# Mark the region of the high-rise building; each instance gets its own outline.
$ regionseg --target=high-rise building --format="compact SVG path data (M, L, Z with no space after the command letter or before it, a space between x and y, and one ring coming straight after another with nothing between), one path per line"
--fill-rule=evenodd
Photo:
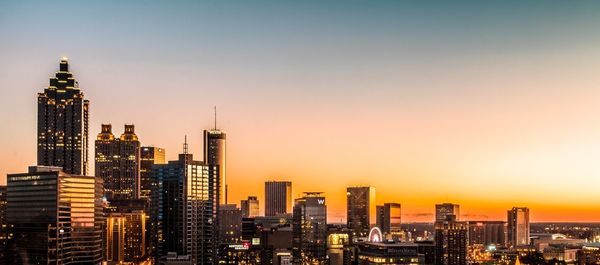
M111 213L107 215L104 234L105 242L105 261L117 263L137 263L145 260L146 256L146 235L145 231L146 227L146 214L142 211L137 212L121 213Z
M347 227L352 230L354 237L364 237L368 236L371 225L376 223L376 212L375 187L347 187Z
M458 204L448 203L444 203L442 204L436 204L435 209L435 221L438 222L442 222L447 220L447 216L452 215L454 215L456 220L460 220L460 207Z
M0 264L11 264L8 262L14 259L9 251L9 246L13 238L12 225L6 222L6 212L7 200L6 196L7 186L0 186Z
M182 256L189 255L193 264L215 264L217 260L218 232L219 225L218 220L219 205L218 166L210 166L200 161L193 160L192 154L187 153L187 144L184 144L184 153L179 155L179 159L162 165L157 165L153 168L152 177L157 180L157 189L152 192L153 209L158 229L157 234L158 257L165 257L170 251Z
M253 217L258 216L260 215L259 210L259 202L256 196L247 196L249 197L245 200L241 200L241 206L242 216L245 217Z
M327 210L325 198L321 192L306 192L303 197L295 200L295 205L293 209L293 234L292 249L294 264L325 264L327 253Z
M144 146L140 148L140 185L141 189L140 193L140 197L148 199L151 197L151 193L152 189L156 188L156 182L151 178L151 174L152 168L155 164L166 164L165 155L165 149L151 146Z
M87 175L88 171L88 119L89 101L84 99L84 95L81 91L78 83L69 70L68 59L64 58L60 62L59 71L55 73L55 77L50 78L49 86L42 93L38 93L38 109L37 164L40 165L61 167L65 173L79 175Z
M222 244L235 243L239 243L241 240L242 211L234 204L224 204L220 205L219 212L219 239Z
M506 246L507 242L507 223L503 221L468 221L469 227L469 245L491 245Z
M221 204L227 204L227 190L226 167L226 133L216 128L216 117L215 120L215 128L212 130L204 130L204 151L204 162L211 166L219 166L219 181L218 183L221 196L219 202Z
M292 183L288 181L266 181L265 184L265 216L274 216L282 214L291 213L293 205L292 204Z
M513 207L512 209L507 211L508 235L508 241L510 246L513 247L529 245L530 239L530 233L529 210L527 207Z
M109 124L102 124L102 129L95 142L96 159L95 168L96 176L103 177L105 194L108 200L117 199L136 199L140 197L140 143L134 129L134 125L125 125L124 133L119 138L115 138L112 132L112 126Z
M63 172L61 167L34 166L29 168L29 172L20 174L8 174L7 179L7 222L14 225L14 240L15 250L18 254L13 264L99 264L102 259L102 226L103 222L102 209L102 179L98 177L73 175Z
M454 215L448 215L445 221L439 221L435 223L435 244L436 248L435 252L436 258L435 264L444 265L467 265L468 241L468 223L457 221Z
M401 235L402 231L401 226L401 205L397 203L386 203L383 205L377 206L377 225L381 230L385 237L390 237L393 239L398 239Z

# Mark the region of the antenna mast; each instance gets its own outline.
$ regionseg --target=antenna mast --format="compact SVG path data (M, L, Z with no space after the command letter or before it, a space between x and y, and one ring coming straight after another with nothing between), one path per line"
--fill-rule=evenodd
M183 152L184 154L188 154L188 148L187 139L187 135L185 135L184 138Z
M217 109L215 105L214 108L214 130L217 130Z

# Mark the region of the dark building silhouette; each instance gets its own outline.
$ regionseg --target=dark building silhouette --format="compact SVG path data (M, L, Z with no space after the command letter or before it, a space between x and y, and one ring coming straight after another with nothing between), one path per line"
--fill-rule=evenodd
M97 177L73 175L65 173L58 167L34 166L29 168L29 172L20 174L8 174L7 179L7 222L14 225L14 237L15 257L14 264L99 264L102 259L102 227L103 223L102 208L102 179Z
M234 204L224 204L220 205L219 212L219 236L220 242L224 244L229 243L237 243L241 242L242 222L242 213L240 209Z
M224 204L228 203L227 198L226 159L226 133L216 128L216 120L215 123L215 128L212 130L204 130L203 136L204 148L203 152L204 154L204 162L211 166L219 166L219 180L218 184L219 192L221 196L219 200L219 204Z
M291 213L293 205L292 202L292 183L288 181L266 181L265 184L265 216L276 216L282 214Z
M347 187L347 227L352 231L354 240L356 240L356 238L367 237L370 229L371 223L376 224L375 187Z
M327 259L327 209L324 197L321 192L306 192L303 197L295 200L295 204L293 210L293 223L292 227L293 231L292 251L294 264L323 264Z
M389 237L392 239L399 239L401 235L402 231L401 226L401 205L397 203L386 203L383 205L377 206L377 225L381 230L385 237Z
M125 125L124 133L119 138L115 138L112 132L112 126L109 124L102 124L102 129L95 142L95 151L96 155L95 164L95 169L96 175L102 178L104 182L104 188L106 197L110 200L135 199L140 198L140 143L134 129L134 125Z
M453 215L447 215L445 221L436 221L435 226L435 250L436 260L435 264L444 265L467 265L468 238L468 222L462 222L456 221L456 217Z
M68 59L64 58L60 62L59 71L55 73L55 77L50 78L50 84L42 93L38 93L37 160L37 165L54 166L61 167L65 173L79 175L87 175L88 171L88 121L89 101L84 99L84 95L81 91L78 83L69 70Z
M166 257L169 252L173 252L180 256L189 256L193 264L213 264L217 263L218 233L219 224L218 220L219 204L218 166L210 166L200 161L193 160L192 154L187 153L187 144L184 144L184 153L179 155L179 159L162 165L157 165L153 168L152 175L157 181L158 187L152 194L154 216L156 216L157 230L157 257Z

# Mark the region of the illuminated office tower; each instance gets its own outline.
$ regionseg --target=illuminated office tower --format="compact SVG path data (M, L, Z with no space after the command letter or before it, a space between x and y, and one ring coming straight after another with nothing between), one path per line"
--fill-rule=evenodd
M241 200L241 206L242 216L245 217L255 217L260 215L259 210L259 202L256 196L247 196L249 197L245 200Z
M347 187L347 226L352 232L354 237L367 237L370 229L371 224L376 224L376 214L375 187Z
M305 192L303 197L295 200L295 204L293 208L293 232L292 251L294 264L325 264L327 257L327 209L324 197L321 192Z
M11 264L8 262L13 260L13 259L8 251L9 249L9 245L12 239L12 235L13 233L11 228L11 224L6 222L6 208L7 204L6 197L7 186L0 186L0 264Z
M394 239L398 239L401 235L402 231L401 226L401 205L397 203L386 203L383 205L377 206L377 225L381 230L384 236L388 236Z
M130 262L135 263L144 261L146 257L146 240L145 236L146 222L146 216L144 212L140 211L139 212L121 213L110 213L106 219L105 232L105 241L106 248L104 252L106 256L104 260L109 262L122 263Z
M37 160L38 165L61 167L67 174L88 175L88 119L89 101L84 99L84 95L81 91L78 83L69 70L68 59L64 58L60 62L59 71L55 73L55 77L50 78L49 86L42 93L38 93Z
M508 235L508 240L511 247L521 246L525 245L529 245L530 231L529 213L529 209L525 207L513 207L512 209L507 211Z
M117 199L135 199L140 198L140 143L134 129L134 125L125 125L124 132L119 138L115 138L112 132L112 126L109 124L102 124L102 130L98 135L95 144L96 159L95 168L96 176L103 177L105 194L108 200Z
M265 184L265 216L276 216L282 214L291 213L293 208L292 201L292 183L288 181L266 181Z
M478 244L481 245L491 245L506 246L507 242L507 222L501 221L468 221L469 227L469 244L472 245Z
M156 147L148 146L144 146L140 148L140 187L141 185L140 197L147 199L151 197L151 192L153 188L156 188L156 182L151 178L151 174L152 168L155 164L165 164L165 149Z
M60 167L31 166L28 173L16 174L8 174L7 179L7 222L14 225L14 245L18 252L14 264L99 264L102 259L102 228L103 222L102 179L98 177L88 176L71 175L63 172Z
M220 205L219 212L219 238L221 243L237 243L241 241L241 235L242 215L242 211L234 204L224 204Z
M215 116L215 128L212 130L204 130L203 134L204 150L203 149L204 157L204 162L211 166L219 166L219 181L218 183L221 196L218 204L226 204L227 202L226 156L226 133L218 129L216 125L216 114Z
M445 221L439 221L435 222L435 264L440 265L467 265L468 240L468 223L456 221L455 215L448 215Z
M460 220L460 206L457 204L448 203L445 203L441 204L436 204L435 209L435 221L437 222L441 222L446 221L448 215L454 215L456 220Z
M189 255L193 264L216 264L217 260L218 232L219 225L218 220L219 205L218 166L210 166L200 161L193 160L193 156L187 152L187 144L184 144L184 153L179 155L179 160L169 161L168 164L157 165L153 168L152 177L157 180L157 189L153 191L152 199L153 203L153 216L156 216L158 229L157 234L158 257L165 257L170 252L174 252L181 256Z

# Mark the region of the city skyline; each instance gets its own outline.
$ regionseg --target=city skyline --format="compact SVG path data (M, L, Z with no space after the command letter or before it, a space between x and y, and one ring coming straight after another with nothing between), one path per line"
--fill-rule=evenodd
M256 41L247 44L245 53L242 47L216 47L228 40L247 40L237 25L226 25L224 35L213 32L218 40L197 49L183 45L188 54L170 53L175 43L149 44L148 50L123 52L116 46L92 45L85 50L80 39L71 43L44 34L40 35L59 43L40 50L30 51L32 37L9 28L48 7L37 7L19 19L5 10L23 10L28 5L8 2L0 10L0 32L2 36L14 36L1 51L0 84L2 88L1 123L10 125L1 135L0 183L5 183L7 173L21 172L35 163L36 113L35 96L55 73L60 56L70 57L70 67L90 103L90 140L100 132L101 124L134 124L142 146L154 145L165 149L168 161L176 159L186 134L192 154L199 158L202 154L202 131L213 127L213 106L219 107L218 127L228 134L227 180L229 203L234 203L253 195L264 201L264 181L292 181L294 198L307 191L322 190L327 199L329 222L345 222L346 186L372 186L377 188L377 205L392 202L402 204L403 221L433 221L434 204L449 202L461 205L462 220L504 220L508 209L517 206L531 208L531 221L600 221L600 209L593 204L600 198L594 188L600 185L600 168L594 168L600 153L600 124L595 72L598 40L582 37L598 31L585 26L590 14L583 5L575 7L556 3L535 11L529 6L505 4L503 11L524 9L547 24L547 13L570 7L563 15L567 18L577 15L580 19L569 22L580 31L568 33L565 27L549 32L540 32L538 38L521 35L540 26L533 22L510 36L523 38L522 48L533 54L519 60L525 50L515 49L518 41L495 43L496 37L484 35L485 27L461 34L487 49L477 50L463 63L447 54L434 61L445 49L459 57L468 55L467 49L431 24L429 28L438 39L451 41L448 46L423 47L421 65L398 64L393 61L406 57L412 64L420 61L404 53L419 50L408 43L409 48L394 48L387 45L402 45L403 35L414 36L414 31L382 27L373 36L373 43L355 43L324 59L323 75L310 68L322 54L352 40L345 36L327 36L328 29L310 31L312 24L302 20L279 27L267 27L267 21L257 19L262 12L246 6L236 8L263 29L267 41L277 33L292 29L303 30L297 40L302 45L276 50L274 57L261 57L264 51ZM119 37L128 50L151 38L141 33L128 35L125 31L145 27L134 22L124 30L111 33L110 27L79 16L95 14L84 5L69 7L75 9L84 25L100 30L100 37ZM339 29L361 5L357 3L340 9L337 15L329 19L309 3L297 6L268 6L288 15L296 8ZM67 20L59 18L45 25L25 24L23 31L38 33ZM387 15L371 23L401 22L382 10L382 5L363 10ZM149 22L149 12L160 6L156 4L143 8L136 17L142 22ZM204 21L186 13L171 23L183 23L188 19L195 23ZM71 26L89 42L98 38L83 34L85 27ZM172 36L185 44L186 27ZM422 7L416 12L441 12L439 7ZM205 6L199 10L219 10L221 3ZM501 12L486 27L509 27L491 23L503 17ZM567 34L574 41L559 40L555 33ZM454 13L442 18L453 22L459 11L452 9ZM523 23L529 21L520 12L515 19ZM422 21L412 16L411 28ZM243 68L250 66L266 68L262 71ZM208 17L206 21L221 22L220 18ZM166 12L158 21L173 17ZM366 46L380 48L381 52L373 52ZM120 11L113 15L119 19L125 14ZM112 4L128 10L133 6ZM304 55L310 55L308 59L295 61ZM481 79L471 80L471 75L479 75ZM90 150L90 163L95 158Z

